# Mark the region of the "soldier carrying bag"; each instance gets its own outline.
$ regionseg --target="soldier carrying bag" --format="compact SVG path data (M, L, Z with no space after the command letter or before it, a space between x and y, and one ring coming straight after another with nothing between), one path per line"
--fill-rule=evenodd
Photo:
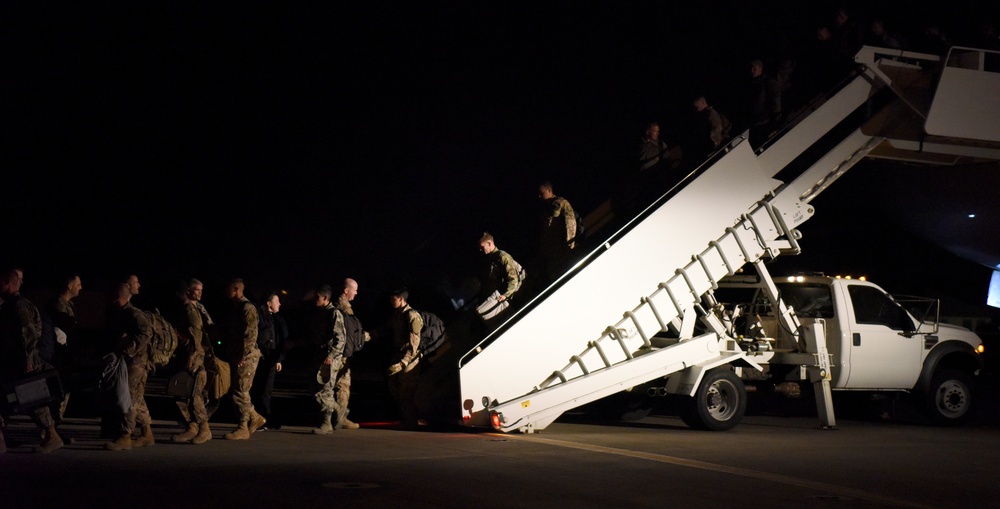
M63 391L57 370L52 369L30 373L17 380L3 384L3 398L0 404L5 414L11 415L25 412L63 400Z

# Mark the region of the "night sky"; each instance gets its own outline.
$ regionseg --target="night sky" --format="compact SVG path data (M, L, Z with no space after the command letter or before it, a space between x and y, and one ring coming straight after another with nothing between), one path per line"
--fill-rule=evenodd
M477 239L485 229L495 233L499 246L530 262L534 248L537 182L546 177L585 214L609 197L631 170L645 121L660 120L668 142L684 143L693 94L704 92L723 110L732 107L751 58L763 58L768 65L798 54L816 26L827 21L834 3L720 1L612 2L596 7L577 2L420 2L401 7L395 3L281 2L5 3L0 9L3 22L2 77L2 240L0 256L27 269L26 289L47 284L67 270L83 273L85 285L136 272L153 287L193 276L215 283L239 275L253 288L304 288L350 275L377 293L399 285L434 285L444 274L456 280L475 272ZM917 8L906 2L847 3L879 11L889 22L943 19L947 30L965 28L971 19L943 16L946 6ZM816 227L841 228L835 219Z

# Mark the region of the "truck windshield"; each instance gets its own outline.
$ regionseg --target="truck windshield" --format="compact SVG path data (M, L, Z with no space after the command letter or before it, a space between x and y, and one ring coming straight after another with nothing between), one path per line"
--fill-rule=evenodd
M779 291L779 296L787 306L792 307L798 316L813 318L831 318L835 315L830 286L822 284L785 283L776 285Z

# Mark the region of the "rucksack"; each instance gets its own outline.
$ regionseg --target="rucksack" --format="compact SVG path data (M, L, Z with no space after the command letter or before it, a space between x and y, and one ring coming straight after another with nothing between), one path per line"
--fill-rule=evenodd
M361 350L364 346L365 342L364 340L365 334L360 321L355 315L341 312L344 322L346 335L343 356L349 358L355 353Z
M431 312L415 310L420 316L423 322L423 326L420 333L420 355L423 357L429 357L439 349L445 342L446 336L444 324L438 316Z
M729 139L732 126L730 119L724 114L716 110L720 116L721 126L721 142L725 142Z
M178 346L178 335L177 331L157 309L154 312L145 312L152 326L152 337L149 343L149 358L155 367L164 366L172 359Z
M526 278L527 276L526 272L522 265L511 257L518 279L518 286L520 286Z

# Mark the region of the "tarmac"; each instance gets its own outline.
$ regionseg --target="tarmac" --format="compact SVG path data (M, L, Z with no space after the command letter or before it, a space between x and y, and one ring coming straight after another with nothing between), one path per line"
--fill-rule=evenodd
M393 421L359 418L363 428L314 436L311 423L288 422L278 430L259 431L245 441L226 441L221 436L236 426L230 422L212 423L215 439L203 445L172 444L169 437L181 430L175 421L154 421L155 445L122 452L103 451L97 418L69 416L60 427L75 442L49 454L32 454L30 445L38 443L38 431L25 417L14 417L6 431L11 449L0 457L0 508L170 508L287 507L388 508L658 507L730 508L752 506L775 508L993 508L1000 494L996 479L1000 466L1000 431L994 387L990 387L972 424L955 428L932 427L903 405L837 395L838 429L822 431L807 405L775 406L751 399L751 410L736 429L720 433L690 430L665 407L639 421L601 420L592 406L567 414L538 434L502 434L444 424L401 432ZM359 414L378 415L380 406L359 404Z

